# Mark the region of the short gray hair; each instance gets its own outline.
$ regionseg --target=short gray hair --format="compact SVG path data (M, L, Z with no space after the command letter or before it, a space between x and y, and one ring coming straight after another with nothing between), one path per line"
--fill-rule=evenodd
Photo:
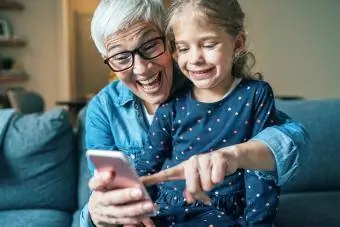
M142 21L150 22L154 24L164 33L165 27L165 12L164 5L162 0L101 0L94 13L92 18L91 25L91 35L94 42L98 50L101 54L105 56L106 52L104 43L107 38L117 32L123 29L126 29L135 22Z

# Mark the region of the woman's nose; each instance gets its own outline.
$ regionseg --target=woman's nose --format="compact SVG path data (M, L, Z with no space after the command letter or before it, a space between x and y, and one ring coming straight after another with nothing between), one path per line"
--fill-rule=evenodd
M134 58L133 73L138 75L143 74L146 72L147 72L147 68L149 61L145 59L144 59L140 56L138 55L140 54L136 54L135 53Z

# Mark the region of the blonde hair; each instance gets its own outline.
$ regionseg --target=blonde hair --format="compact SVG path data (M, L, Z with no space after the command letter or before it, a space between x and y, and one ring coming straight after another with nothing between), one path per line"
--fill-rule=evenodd
M204 20L209 23L225 30L225 32L234 38L241 33L245 33L244 21L245 15L241 8L241 7L237 0L173 0L170 6L166 22L167 22L166 32L171 40L171 48L173 52L175 50L174 39L175 38L171 28L174 20L181 13L185 6L191 5L194 12L196 11L201 13L205 16ZM231 72L234 77L258 79L262 79L262 73L252 73L251 70L254 66L256 62L255 57L250 51L244 51L236 56L234 56L232 70Z
M104 56L106 55L106 50L104 44L108 37L112 35L121 30L128 29L131 24L141 21L150 22L154 24L158 27L160 31L164 33L165 21L165 12L164 5L162 0L101 0L96 9L93 15L91 23L91 35L94 42L99 52Z

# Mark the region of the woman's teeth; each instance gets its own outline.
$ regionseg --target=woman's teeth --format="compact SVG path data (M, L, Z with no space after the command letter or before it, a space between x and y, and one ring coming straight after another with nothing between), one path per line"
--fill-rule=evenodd
M159 88L160 84L160 74L162 73L157 73L156 75L146 80L140 81L139 82L143 88L149 92L157 92L155 91Z
M157 73L157 74L150 78L146 80L140 81L139 82L143 85L149 85L155 81L155 79L156 81L159 75L159 73Z

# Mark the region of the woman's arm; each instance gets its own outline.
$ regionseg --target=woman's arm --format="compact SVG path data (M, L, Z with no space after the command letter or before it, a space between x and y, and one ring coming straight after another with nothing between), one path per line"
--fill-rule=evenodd
M141 217L145 214L154 210L153 204L150 202L143 202L142 199L144 197L143 192L140 188L112 189L110 182L114 181L114 170L94 174L94 168L91 162L88 161L89 167L92 177L89 182L89 187L92 192L88 204L86 204L81 213L80 220L82 226L87 227L109 225L113 226L117 224L138 224L142 220L144 224L153 225L150 219L142 219ZM117 150L113 136L105 108L105 104L101 103L99 98L95 97L89 104L87 110L85 131L86 149Z
M255 167L251 169L257 169L256 173L261 177L274 180L276 184L280 186L286 183L295 172L301 162L307 158L311 142L308 134L301 124L292 120L285 114L283 112L277 111L277 117L279 124L265 129L248 142L240 145L240 151L245 154L241 156L241 163L247 164L247 168Z

